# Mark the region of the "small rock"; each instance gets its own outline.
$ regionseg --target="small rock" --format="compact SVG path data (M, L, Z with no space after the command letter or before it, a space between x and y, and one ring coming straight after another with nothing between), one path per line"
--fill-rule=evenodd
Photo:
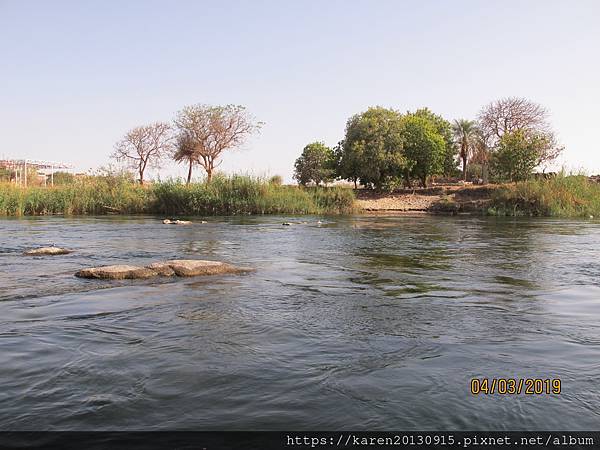
M82 269L74 275L81 278L106 279L144 279L153 277L158 275L158 272L148 268L128 265L110 265L101 267Z
M71 253L72 251L67 249L53 246L51 247L43 247L26 251L23 254L33 256L40 255L62 255Z
M289 222L285 222L281 224L284 226L289 226L293 225Z
M199 222L202 224L205 224L209 222L203 220L204 221Z
M176 220L164 219L163 222L163 224L168 224L185 225L193 223L191 221L183 220Z

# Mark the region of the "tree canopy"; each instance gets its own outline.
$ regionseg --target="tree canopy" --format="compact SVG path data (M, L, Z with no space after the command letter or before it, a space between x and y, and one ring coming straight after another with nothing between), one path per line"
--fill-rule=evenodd
M295 169L294 178L302 185L306 185L312 182L318 185L332 181L335 177L334 151L322 142L314 142L305 146L300 157L295 162Z
M139 182L143 185L145 170L149 167L158 167L162 159L170 152L172 145L171 127L168 123L160 122L156 122L148 125L139 126L128 131L125 135L115 146L115 151L112 156L116 160L124 163L135 170L139 176Z
M411 185L411 178L418 178L425 186L430 175L446 173L450 174L456 171L456 147L453 140L452 128L449 122L424 107L412 113L402 114L396 110L379 107L373 107L360 114L352 116L347 122L345 138L336 148L337 174L340 178L351 180L356 184L358 180L364 185L382 189L393 189L405 183Z
M444 141L444 145L442 161L442 165L440 173L447 177L455 176L457 172L457 147L455 144L452 124L441 116L434 113L426 107L415 111L414 115L422 118L431 123L436 130L442 137Z
M174 122L181 133L180 144L185 141L186 152L193 151L193 157L178 155L191 164L189 169L188 180L191 176L191 168L194 163L201 165L206 171L209 183L216 167L220 164L219 159L224 151L238 147L252 134L258 131L263 123L258 122L247 112L245 107L238 105L214 106L199 104L185 107L178 113Z
M499 141L496 149L492 155L491 163L493 171L499 180L506 181L521 181L525 180L530 176L537 165L540 158L540 154L544 152L548 145L547 141L548 137L544 133L535 134L526 132L523 130L510 131L503 134Z
M407 174L407 184L410 184L410 179L413 178L419 179L422 185L426 188L428 177L442 172L447 142L431 120L421 115L408 113L402 120L403 150L405 157L410 163L407 167L405 174Z
M453 132L456 144L459 150L459 156L462 161L463 180L467 181L467 164L469 159L475 154L477 146L477 141L479 138L479 131L476 121L464 119L454 120L453 128Z
M520 132L522 137L530 136L539 140L538 144L540 146L535 167L543 165L556 159L564 148L559 146L554 132L549 122L549 114L547 109L540 105L527 99L518 97L508 97L491 102L480 111L478 118L478 125L481 131L483 141L488 149L492 153L499 148L503 135L512 133Z
M381 107L373 107L360 114L355 115L348 120L346 127L346 134L343 144L343 154L339 164L343 169L341 176L347 179L360 179L362 184L374 186L378 188L395 185L400 182L405 169L409 168L408 163L403 153L402 122L402 116L398 111Z

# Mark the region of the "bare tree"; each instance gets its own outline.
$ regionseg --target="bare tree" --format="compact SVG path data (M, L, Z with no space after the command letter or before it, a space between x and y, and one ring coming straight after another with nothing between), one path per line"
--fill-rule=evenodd
M144 179L144 174L147 167L158 167L162 158L166 156L172 149L172 144L171 127L168 123L160 122L156 122L151 124L137 127L130 130L115 146L115 151L111 156L118 161L124 162L129 166L135 169L139 176L139 182L143 185Z
M198 105L184 107L178 114L174 122L184 136L186 152L193 148L193 158L188 157L182 158L191 163L188 175L188 181L191 176L191 165L196 163L202 166L207 174L207 181L211 181L214 170L220 164L218 160L225 150L236 148L243 144L247 137L260 129L262 123L256 122L243 106L235 105L220 106Z
M549 122L549 114L546 108L525 98L513 97L508 97L491 102L480 111L478 118L479 125L486 144L491 152L505 134L521 131L529 135L535 135L542 138L547 144L540 154L538 165L554 160L560 154L564 148L558 145L555 135Z

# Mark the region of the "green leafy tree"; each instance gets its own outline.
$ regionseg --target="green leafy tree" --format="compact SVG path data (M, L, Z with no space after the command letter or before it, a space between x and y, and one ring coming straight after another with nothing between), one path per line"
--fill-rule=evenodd
M362 185L372 185L378 188L393 187L401 181L403 172L407 169L408 162L402 150L403 145L402 130L402 115L397 111L380 107L371 107L366 111L350 118L347 123L345 138L342 145L338 168L340 178L349 179L355 182L360 179Z
M543 133L536 134L523 130L516 130L516 131L504 133L498 142L497 149L492 153L491 166L493 172L499 180L518 181L526 180L532 173L534 169L538 164L541 156L548 147L548 136Z
M479 125L486 145L491 153L495 152L500 146L500 141L505 134L519 132L536 141L538 146L545 145L539 149L538 158L536 166L545 165L556 159L564 149L558 142L549 120L549 111L541 105L527 99L518 97L508 97L491 102L480 111L478 118Z
M479 138L479 130L475 121L463 119L459 119L454 121L453 127L454 137L459 150L459 155L462 162L463 179L466 181L467 177L467 164L469 159L476 152L477 141Z
M427 185L427 180L429 176L440 173L443 169L443 165L446 147L446 143L443 137L431 121L421 116L414 114L407 114L402 121L402 132L404 144L404 155L410 162L405 171L406 182L410 185L411 178L415 178L419 179L425 188Z
M427 108L421 108L413 112L415 116L423 118L431 123L444 140L444 147L441 173L445 176L456 176L458 172L457 165L458 153L458 149L455 143L452 124L441 116L434 113Z
M360 150L359 146L348 146L344 140L341 140L334 148L335 171L336 177L347 180L352 181L356 190L358 187L358 183L361 172L362 162L362 153Z
M314 142L305 146L301 155L295 162L295 169L294 178L302 185L306 185L312 182L318 185L332 181L335 176L335 166L334 153L332 149L328 147L322 142Z

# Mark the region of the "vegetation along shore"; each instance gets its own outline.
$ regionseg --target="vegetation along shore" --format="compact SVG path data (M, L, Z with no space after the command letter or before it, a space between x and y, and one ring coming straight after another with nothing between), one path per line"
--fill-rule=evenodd
M390 192L342 187L303 187L282 185L276 181L246 176L215 176L211 182L183 184L176 182L168 182L140 185L123 176L97 176L75 180L70 183L47 188L36 186L22 188L6 183L0 184L0 215L9 216L50 215L156 214L168 216L194 216L258 214L330 214L423 212L449 214L463 213L495 215L524 216L600 217L600 184L585 176L569 176L560 174L552 178L532 180L504 184L472 185L435 185L425 189L406 189Z
M116 144L112 158L122 165L120 169L93 175L53 173L50 185L36 173L16 172L0 168L0 214L7 216L43 215L156 214L173 216L263 214L348 214L362 212L393 212L472 213L476 214L587 217L600 216L600 184L597 177L543 172L564 151L549 123L549 113L544 107L526 99L512 97L498 100L483 107L476 120L458 119L452 123L426 108L406 112L380 107L372 107L347 119L345 137L332 149L319 140L306 145L294 165L294 177L299 185L284 185L280 176L268 178L220 174L217 169L224 153L243 144L246 138L259 131L264 124L255 120L242 106L191 105L179 111L172 123L158 122L137 127L127 132ZM148 167L158 167L166 158L185 165L187 174L185 182L177 180L164 182L149 181L144 177ZM202 182L192 182L193 169L197 166L204 170L205 176Z

